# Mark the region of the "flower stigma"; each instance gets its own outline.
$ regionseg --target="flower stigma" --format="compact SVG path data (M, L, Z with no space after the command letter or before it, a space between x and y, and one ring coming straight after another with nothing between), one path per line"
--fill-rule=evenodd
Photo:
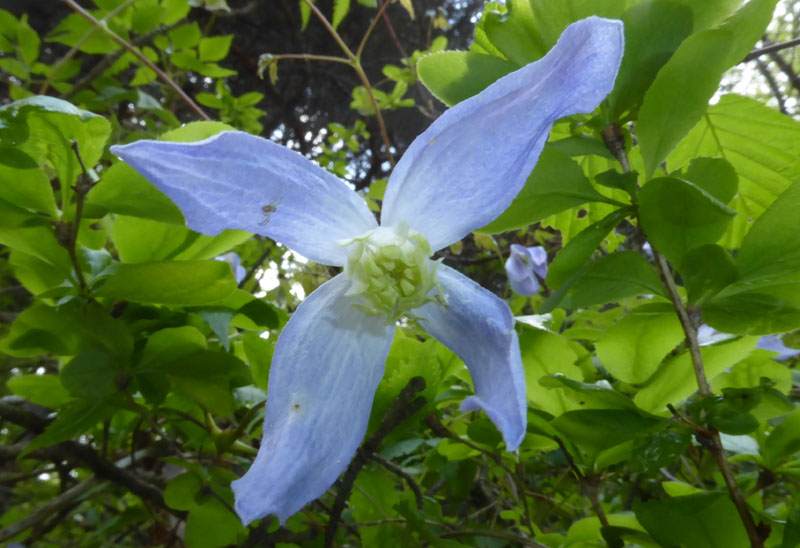
M404 314L429 302L441 302L441 298L429 295L436 285L435 271L441 261L431 261L432 250L426 237L408 226L404 221L392 227L379 227L360 236L340 241L340 245L350 248L344 274L352 283L345 295L353 297L363 296L363 301L355 304L370 313L388 316L391 323Z

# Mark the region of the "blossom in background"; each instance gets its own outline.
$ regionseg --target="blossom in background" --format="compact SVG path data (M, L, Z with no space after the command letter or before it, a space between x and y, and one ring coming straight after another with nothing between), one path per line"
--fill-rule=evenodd
M756 346L758 348L779 353L775 356L773 358L777 360L787 360L800 355L800 349L790 348L785 345L780 335L765 335L760 338Z
M363 199L343 182L294 151L243 132L226 132L196 143L140 141L111 150L154 183L180 207L190 229L214 235L225 229L240 229L271 237L315 262L344 267L344 272L316 289L297 309L276 342L270 373L263 436L258 455L246 475L233 483L236 510L245 524L272 513L282 522L326 491L347 466L362 439L399 316L407 314L465 361L474 381L475 395L464 400L462 410L483 409L501 432L508 450L516 450L525 435L527 407L520 353L511 312L502 300L451 268L430 259L432 252L446 247L493 220L510 205L534 167L554 121L575 113L592 112L612 88L624 49L622 23L594 17L570 25L546 57L498 80L478 95L449 109L412 143L392 173L384 196L380 227Z
M547 273L547 253L542 246L525 247L518 244L511 244L510 254L505 264L507 276L512 289L519 295L535 295L541 288L536 276L545 280Z
M789 348L784 343L781 335L765 335L760 337L756 345L757 348L777 353L777 355L772 358L776 360L787 360L800 355L800 349ZM706 324L701 324L698 329L698 342L700 346L705 346L731 339L737 337L734 335L720 332Z
M238 284L243 280L246 275L246 270L241 264L241 258L236 252L229 252L214 258L215 259L229 264L236 280Z

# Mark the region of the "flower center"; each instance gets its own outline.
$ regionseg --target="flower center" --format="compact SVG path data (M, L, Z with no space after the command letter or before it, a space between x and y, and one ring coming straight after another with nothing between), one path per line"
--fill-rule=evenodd
M432 253L428 240L420 233L410 229L404 221L392 227L379 227L361 236L341 241L340 245L350 247L344 275L352 281L346 296L364 296L363 306L371 313L386 315L393 321L405 312L437 299L428 295L436 285L434 275L439 262L429 260Z

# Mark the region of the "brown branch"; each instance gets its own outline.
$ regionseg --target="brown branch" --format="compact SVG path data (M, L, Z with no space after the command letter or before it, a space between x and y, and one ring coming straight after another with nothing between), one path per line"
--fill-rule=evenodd
M334 537L343 510L358 474L376 452L382 440L397 426L403 421L424 407L426 400L416 396L426 388L425 380L421 377L413 377L402 390L386 412L381 422L375 431L364 441L346 470L340 484L334 504L331 510L329 522L326 528L324 546L330 548L333 544Z
M91 446L73 441L67 441L49 447L45 447L35 450L32 455L55 459L75 461L90 470L98 477L112 482L123 487L143 500L148 502L179 517L183 517L185 513L169 508L164 501L161 489L141 479L99 455ZM16 405L0 402L0 419L6 420L37 434L43 432L52 420L41 417ZM154 445L144 451L160 451L163 447Z
M0 530L0 543L8 540L16 536L27 529L34 527L43 522L50 516L55 513L75 506L80 503L83 496L92 489L102 483L93 477L76 485L53 498L29 514L19 520Z

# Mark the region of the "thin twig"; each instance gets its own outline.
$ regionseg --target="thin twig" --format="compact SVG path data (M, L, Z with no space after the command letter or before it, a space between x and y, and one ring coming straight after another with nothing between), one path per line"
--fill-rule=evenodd
M40 88L38 92L39 95L44 95L47 91L52 82L53 76L60 70L62 66L74 57L80 49L99 29L100 25L96 25L91 27L71 48L63 57L53 64L51 69L45 81ZM138 0L127 0L108 12L103 18L99 20L99 24L104 25L119 13L137 1Z
M82 172L75 187L76 203L75 215L72 223L67 248L79 285L80 290L82 295L88 295L88 287L81 267L77 255L77 241L85 200L88 193L94 185L85 166L80 154L78 142L74 140L71 143L72 148L82 170Z
M340 47L349 60L351 65L356 72L367 92L375 113L388 158L392 167L396 166L395 165L394 155L391 151L391 145L384 120L368 78L362 67L360 58L362 52L360 47L357 54L354 54L324 15L311 0L302 0L310 9L320 21ZM370 33L377 19L372 23L367 32Z
M654 260L663 284L666 289L684 332L698 386L698 392L702 398L710 396L712 392L704 370L702 356L697 336L697 330L692 321L680 295L665 257L659 252L653 249Z
M377 462L395 474L404 479L411 490L413 492L418 509L423 510L423 499L421 491L414 478L399 466L386 459L377 453L373 453L370 458Z
M503 531L494 530L472 529L458 529L460 530L447 531L438 535L442 538L466 536L477 536L495 538L511 541L523 546L538 548L548 548L547 546L531 539Z
M238 288L241 289L254 277L256 273L269 256L273 249L271 245L268 245L258 258L253 264L246 272L238 284Z
M774 96L778 102L780 112L784 114L788 114L785 103L785 99L774 76L770 71L766 63L765 63L760 59L755 59L756 65L758 70L766 80L768 85Z
M609 523L604 511L599 501L596 486L593 481L585 476L576 464L572 456L567 449L563 442L559 437L554 437L555 440L568 463L573 473L578 480L582 490L588 497L595 512L600 522L603 527L608 527Z
M416 396L426 388L425 380L421 377L413 377L403 389L386 412L377 429L364 441L346 470L340 484L334 504L331 510L328 525L325 531L325 540L324 544L326 548L332 546L341 515L354 483L359 472L377 450L382 440L398 425L404 420L423 408L426 402L424 398Z
M791 40L779 43L771 44L759 49L753 51L744 58L742 62L747 62L755 59L763 55L773 53L785 49L800 45L800 38L796 38Z
M154 72L171 88L175 91L182 100L204 120L210 121L211 119L170 77L131 44L108 28L107 24L98 20L73 0L63 0L68 6L95 26L100 28L107 36L132 54L142 63L148 68Z
M378 22L385 13L386 9L392 2L392 0L386 0L381 4L377 14L376 15L365 32L355 54L356 59L360 59L367 43Z

